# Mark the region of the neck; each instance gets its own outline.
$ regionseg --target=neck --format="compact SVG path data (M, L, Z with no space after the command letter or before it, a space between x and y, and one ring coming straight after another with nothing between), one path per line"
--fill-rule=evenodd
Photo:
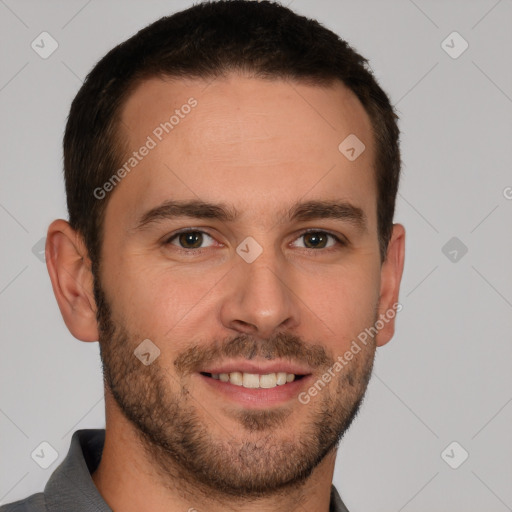
M331 484L333 475L336 451L330 452L315 469L307 480L298 486L256 498L236 497L219 494L215 490L202 488L185 475L182 470L171 461L167 461L165 471L150 456L134 427L117 408L111 396L106 392L106 430L105 443L100 464L92 476L93 481L103 498L112 510L122 510L128 512L147 510L154 512L199 512L207 510L213 512L231 510L239 512L293 512L300 506L310 512L329 512Z

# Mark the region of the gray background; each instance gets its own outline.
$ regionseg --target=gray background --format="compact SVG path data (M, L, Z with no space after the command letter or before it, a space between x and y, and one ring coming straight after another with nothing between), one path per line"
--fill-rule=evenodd
M350 42L366 58L401 115L403 174L395 219L407 229L406 258L396 335L388 345L378 350L374 373L362 411L340 446L334 480L350 511L512 511L512 371L512 269L512 140L512 1L331 1L283 0L299 13L315 17ZM0 503L11 502L43 489L48 477L66 454L73 430L104 427L104 401L98 343L80 343L69 334L61 318L44 264L33 251L52 219L66 216L62 169L61 139L69 106L87 72L105 52L153 20L193 4L189 1L0 1L1 68L0 72L1 166L0 215L2 246L0 253L0 299L2 356L0 360ZM47 469L39 468L30 455L45 440L58 451L58 459ZM60 44L48 59L42 59L30 45L45 30ZM455 30L470 44L458 58L452 58L441 44ZM460 39L447 39L452 54L462 48ZM457 470L447 465L460 463L463 448L470 456ZM447 450L444 459L440 454L455 440L458 445ZM454 236L454 246L443 247ZM469 251L462 256L462 242Z

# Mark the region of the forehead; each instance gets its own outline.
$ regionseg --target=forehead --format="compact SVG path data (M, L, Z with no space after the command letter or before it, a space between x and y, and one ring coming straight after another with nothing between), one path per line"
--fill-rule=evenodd
M170 199L195 199L233 204L237 209L263 213L273 207L280 212L285 205L295 203L299 197L332 199L345 198L360 204L371 218L376 196L374 173L374 145L370 119L356 96L340 82L325 88L291 81L260 79L232 74L209 82L198 79L149 79L140 84L128 98L122 110L121 132L126 141L128 150L123 161L128 171L110 201L115 205L130 204L132 215ZM366 147L356 160L351 161L339 149L340 143L355 135Z

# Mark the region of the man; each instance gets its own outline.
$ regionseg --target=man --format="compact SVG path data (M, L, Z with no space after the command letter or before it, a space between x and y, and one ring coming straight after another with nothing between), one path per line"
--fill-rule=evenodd
M49 226L46 251L47 265L61 313L72 335L85 342L99 341L105 381L106 429L75 431L68 456L50 478L44 492L0 508L4 511L225 511L347 511L332 482L337 445L359 410L372 370L374 351L392 338L404 260L404 227L392 223L400 169L397 115L360 56L332 32L276 3L237 0L201 4L156 22L109 52L94 68L73 101L64 138L64 162L69 221L57 220Z

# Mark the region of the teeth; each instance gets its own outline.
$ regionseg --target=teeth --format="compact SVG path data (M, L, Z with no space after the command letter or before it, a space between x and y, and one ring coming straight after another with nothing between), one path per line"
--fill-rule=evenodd
M260 378L258 374L243 373L243 387L248 388L256 388L260 387Z
M277 376L276 381L277 385L282 385L286 384L287 380L287 374L284 372L280 372L275 375Z
M238 372L233 372L229 374L229 381L233 384L238 386L242 386L243 382L243 377L242 373Z
M273 374L262 375L260 376L259 381L259 387L264 388L272 388L277 386L277 378L275 373L271 373Z
M212 377L223 382L229 382L235 385L251 389L261 388L268 389L283 385L295 381L295 375L284 372L272 373L263 375L237 372L233 372L229 374L225 373L216 374L212 374Z

